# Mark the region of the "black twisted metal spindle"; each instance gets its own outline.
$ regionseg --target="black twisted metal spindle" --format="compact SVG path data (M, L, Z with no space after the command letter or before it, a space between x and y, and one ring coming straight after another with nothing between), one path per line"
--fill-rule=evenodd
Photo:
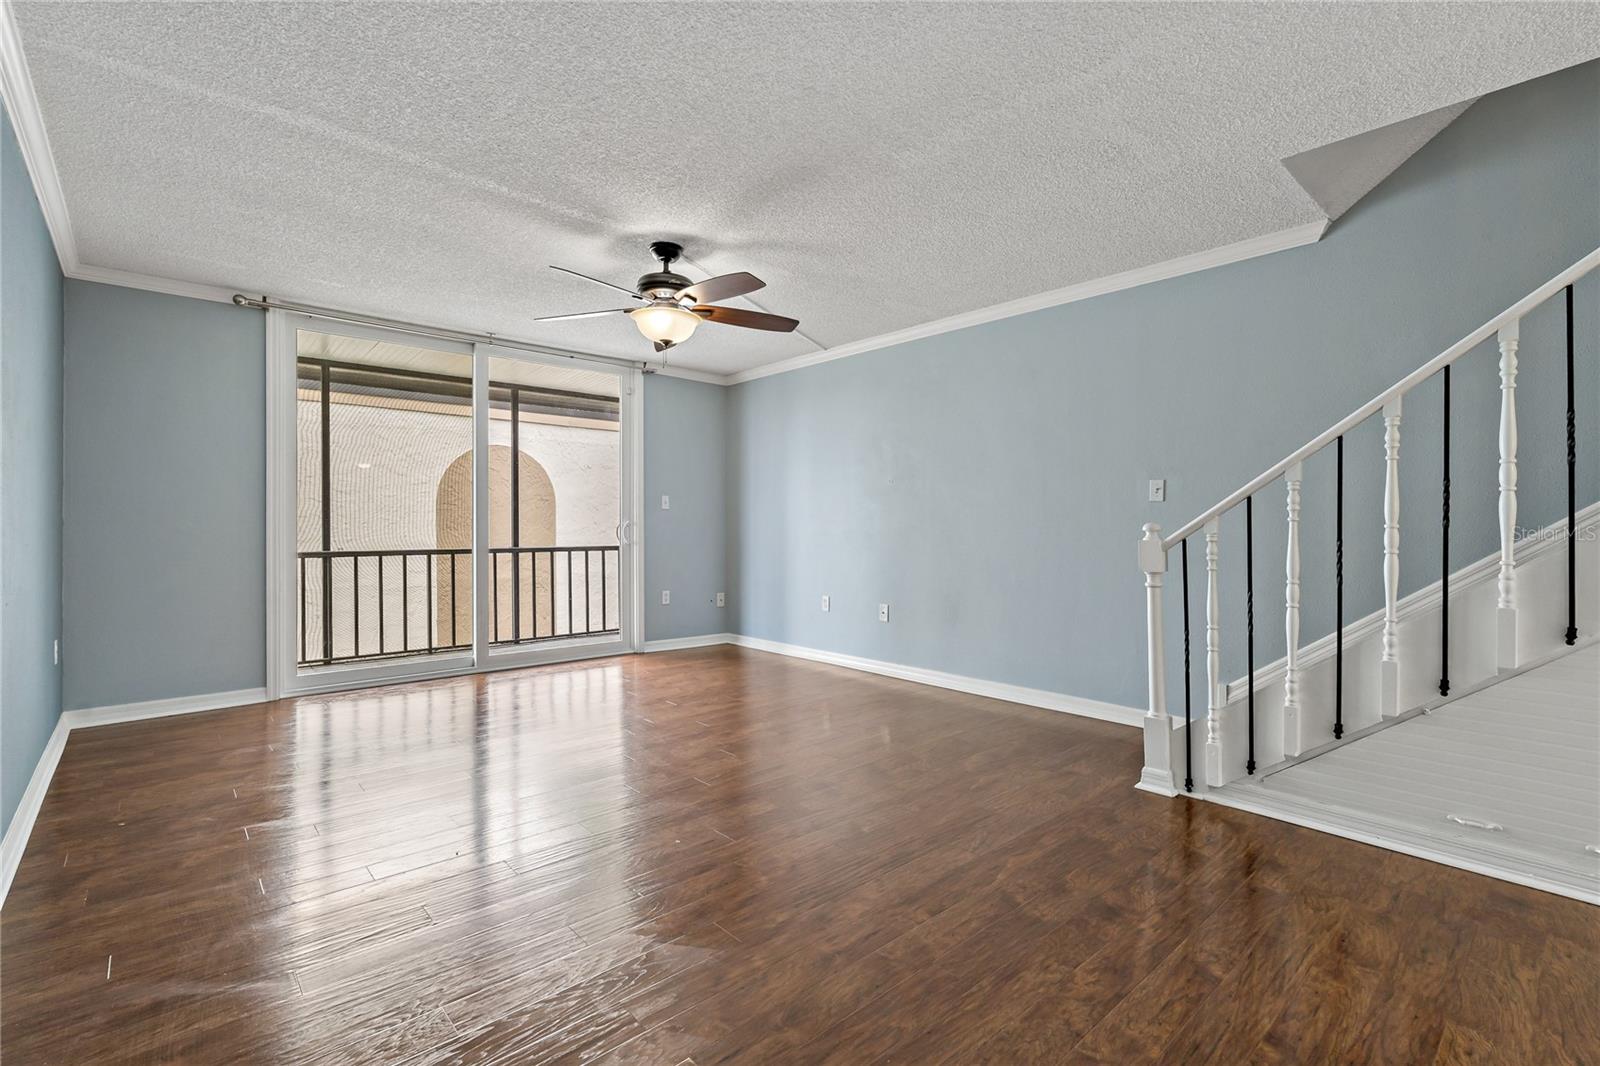
M1185 725L1185 792L1193 792L1192 761L1192 738L1191 697L1190 622L1187 537L1181 542L1183 621L1184 695Z
M1246 496L1245 503L1246 539L1247 671L1248 750L1246 767L1248 775L1253 775L1256 769L1255 748L1254 683L1253 549L1253 496Z
M1449 675L1449 589L1450 575L1449 556L1451 492L1450 465L1451 368L1447 365L1443 371L1443 431L1442 446L1443 466L1442 489L1442 525L1441 630L1441 671L1439 683L1440 696L1447 696L1450 688Z
M1337 437L1336 460L1336 651L1335 721L1333 731L1334 739L1341 739L1344 731L1342 716L1342 687L1343 677L1342 664L1343 642L1343 582L1344 450L1343 435Z
M1565 645L1575 645L1578 633L1576 623L1576 520L1575 510L1576 488L1576 431L1574 373L1574 324L1573 287L1570 283L1566 288L1566 378L1567 400L1566 425L1567 434L1568 556L1568 623L1564 636Z

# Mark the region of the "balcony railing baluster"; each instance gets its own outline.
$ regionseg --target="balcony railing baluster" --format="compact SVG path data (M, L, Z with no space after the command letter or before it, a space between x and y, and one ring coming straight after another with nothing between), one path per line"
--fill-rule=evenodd
M305 558L298 558L299 578L300 604L301 615L300 620L300 661L304 662L306 657L307 616L306 599Z
M352 551L308 551L297 554L300 571L301 636L300 666L316 666L424 652L410 647L410 567L418 555L424 559L428 644L427 653L467 649L458 621L459 568L464 558L470 562L471 548ZM491 646L510 646L570 637L615 634L620 629L610 623L609 598L614 588L607 571L610 566L620 567L619 548L613 544L563 547L541 546L490 548L492 601ZM325 639L326 655L310 656L311 594L305 568L319 562L324 571L332 575L335 563L349 562L352 596L350 601L351 641L344 655L331 646L335 619L330 611L319 619ZM530 603L534 634L505 639L499 616L498 579L502 556L512 556L514 570L522 570L515 562L526 554L533 595ZM362 562L377 560L378 649L362 643L361 609L364 590ZM388 557L399 560L401 579L401 641L398 649L388 647L386 617ZM555 554L566 555L566 620L561 621L557 595ZM582 554L585 619L581 630L576 623L578 572L575 556ZM594 567L599 567L601 626L593 626ZM548 559L548 583L542 591L537 584L539 556ZM437 615L449 605L448 641L442 639L445 622ZM548 632L540 632L539 615L549 615ZM325 602L337 602L329 587Z
M352 600L354 609L353 616L353 640L354 658L361 659L360 644L360 556L352 557Z

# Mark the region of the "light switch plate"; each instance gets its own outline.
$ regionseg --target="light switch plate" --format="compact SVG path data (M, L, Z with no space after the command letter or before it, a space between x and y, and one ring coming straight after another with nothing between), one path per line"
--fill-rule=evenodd
M671 600L670 599L671 595L670 590L662 590L660 599L661 605L670 605Z
M824 612L829 612L831 608L830 603L830 597L824 594L821 598L821 610Z
M670 509L670 496L665 494L661 496L661 501L660 505L662 510L666 510Z
M725 593L719 591L715 596L715 607L722 608L726 606Z
M889 621L889 604L881 602L878 606L878 620L885 623Z
M1150 479L1148 486L1148 502L1164 502L1166 498L1166 484L1164 479Z

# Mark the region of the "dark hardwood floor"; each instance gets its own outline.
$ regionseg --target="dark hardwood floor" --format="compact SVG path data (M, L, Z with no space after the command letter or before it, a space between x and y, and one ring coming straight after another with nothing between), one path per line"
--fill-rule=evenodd
M1137 793L1141 736L1130 729L744 650L715 648L418 684L81 731L72 735L0 919L0 1052L6 1065L108 1063L945 1063L1600 1063L1600 909L1219 807Z

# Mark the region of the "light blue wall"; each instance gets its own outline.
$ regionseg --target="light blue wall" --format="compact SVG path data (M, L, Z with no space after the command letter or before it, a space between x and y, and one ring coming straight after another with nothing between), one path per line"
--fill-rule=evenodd
M76 281L66 282L65 707L72 709L251 688L264 685L264 316L229 305ZM645 469L646 636L653 639L722 631L725 614L712 605L725 569L726 513L722 459L725 389L650 375L644 391ZM661 588L674 590L673 605L659 606ZM658 510L662 494L672 496L672 510Z
M1485 98L1312 246L726 389L657 376L645 379L645 629L649 640L730 631L1137 705L1144 699L1142 602L1132 546L1143 521L1174 527L1600 242L1600 66L1593 64ZM261 316L222 305L69 281L66 296L65 707L92 706L256 686L263 682L263 406ZM1522 388L1524 524L1537 524L1559 511L1559 310L1548 309L1525 324ZM1488 350L1473 356L1457 375L1456 434L1456 559L1493 550L1495 376ZM1429 580L1436 569L1438 390L1425 385L1406 408L1404 460L1407 589ZM1379 431L1369 425L1350 437L1348 614L1377 606ZM1331 567L1331 459L1309 463L1306 511L1307 640L1331 624L1331 599L1314 582ZM1281 492L1273 489L1258 507L1257 598L1270 604L1281 582ZM1579 290L1580 395L1600 395L1595 342L1600 286L1592 279ZM1224 522L1225 610L1243 615L1237 514ZM1144 503L1146 478L1170 478L1168 504ZM1281 655L1281 637L1270 624L1259 635L1258 658ZM1584 499L1600 496L1600 476L1591 462L1582 471ZM891 624L875 622L878 601L894 605Z
M656 375L645 376L644 453L645 508L642 518L645 565L645 639L656 640L727 631L728 610L715 607L715 593L725 591L727 510L724 458L727 390L721 386ZM659 599L663 588L672 591L672 604L663 607ZM671 509L660 509L661 496L670 496Z
M74 709L264 686L265 425L264 404L264 314L226 304L69 280L65 303L64 707Z
M1145 701L1144 605L1134 546L1142 522L1173 529L1600 244L1600 64L1588 64L1483 99L1413 157L1315 245L743 384L730 395L730 589L739 633L1137 706ZM1557 304L1526 320L1522 346L1522 525L1538 525L1565 511L1561 312ZM1495 360L1486 345L1455 372L1453 559L1459 564L1495 550ZM1431 382L1408 399L1403 434L1403 586L1408 590L1436 578L1438 566L1440 388ZM1359 617L1380 605L1382 427L1369 422L1347 439L1346 617ZM1332 627L1332 453L1307 463L1304 539L1305 640ZM1592 276L1579 289L1582 502L1598 496L1600 286ZM1257 500L1258 662L1281 656L1282 484ZM1224 616L1243 621L1241 511L1223 519ZM1146 481L1168 478L1169 503L1146 503ZM1229 670L1242 668L1237 638L1228 647ZM890 624L876 621L876 603L892 603ZM1176 634L1179 602L1169 594L1167 616Z
M52 644L61 630L62 417L62 273L9 119L0 116L0 835L8 827L61 711L61 676L53 660Z

